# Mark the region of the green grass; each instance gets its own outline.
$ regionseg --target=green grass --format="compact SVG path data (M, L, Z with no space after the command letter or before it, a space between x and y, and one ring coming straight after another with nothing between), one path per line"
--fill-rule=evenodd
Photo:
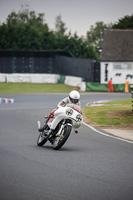
M70 91L74 89L74 87L65 85L63 84L50 84L46 83L48 84L31 83L0 83L0 94L10 94L27 93L69 93Z
M84 115L86 122L96 126L105 127L110 127L115 126L117 129L117 127L126 128L124 127L128 128L133 129L133 116L132 99L126 99L122 100L112 101L104 104L104 106L94 107L85 107L83 110Z

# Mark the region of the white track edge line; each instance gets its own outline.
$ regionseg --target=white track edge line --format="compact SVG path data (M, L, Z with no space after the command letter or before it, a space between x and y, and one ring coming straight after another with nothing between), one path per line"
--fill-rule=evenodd
M83 123L83 124L91 129L96 132L102 135L113 138L119 140L130 143L132 143L133 145L133 141L132 141L118 137L111 135L109 135L100 131L99 131L93 127L89 125L84 122Z

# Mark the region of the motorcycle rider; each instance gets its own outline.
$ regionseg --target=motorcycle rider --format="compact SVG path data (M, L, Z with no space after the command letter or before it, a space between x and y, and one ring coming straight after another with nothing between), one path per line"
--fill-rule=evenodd
M47 123L49 120L49 119L54 117L54 112L60 107L62 106L63 107L67 106L68 104L71 105L71 104L76 105L81 108L80 97L80 95L78 91L74 90L72 90L69 94L69 96L63 99L58 103L57 108L57 109L54 109L50 114L47 119L43 127L39 128L38 130L39 132L43 132L46 127L47 127ZM48 134L49 135L51 134L52 130L50 130Z
M63 106L64 107L68 104L75 104L81 107L80 99L80 95L78 91L74 90L70 92L68 97L65 98L58 103L57 107Z

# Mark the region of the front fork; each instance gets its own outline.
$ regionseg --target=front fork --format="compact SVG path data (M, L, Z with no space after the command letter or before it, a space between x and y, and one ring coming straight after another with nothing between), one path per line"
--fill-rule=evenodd
M65 124L65 120L63 120L63 122L57 134L55 135L57 136L61 135L63 129Z

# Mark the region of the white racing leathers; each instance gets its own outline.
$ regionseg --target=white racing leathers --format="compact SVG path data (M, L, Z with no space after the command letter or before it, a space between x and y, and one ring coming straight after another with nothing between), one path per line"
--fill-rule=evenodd
M67 97L65 98L58 103L57 107L64 106L62 107L68 106L73 107L71 106L75 106L74 105L79 107L81 110L81 103L79 102L75 104L74 104L70 101L69 97Z

